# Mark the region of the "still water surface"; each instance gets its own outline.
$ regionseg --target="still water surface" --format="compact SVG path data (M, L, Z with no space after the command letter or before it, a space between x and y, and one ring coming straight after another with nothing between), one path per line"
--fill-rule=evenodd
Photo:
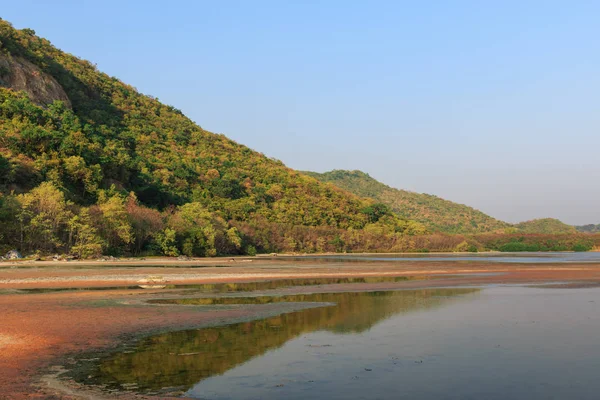
M245 282L229 283L180 284L169 284L161 285L163 289L188 289L178 293L184 295L189 294L188 290L194 293L219 294L225 293L248 292L266 291L291 287L310 286L345 284L386 283L395 283L407 281L437 279L451 278L457 276L471 276L492 275L495 273L488 273L480 274L475 273L471 274L462 274L431 276L424 275L412 276L399 276L334 278L309 278L265 280ZM61 292L92 291L135 290L145 290L141 285L130 285L128 286L107 286L91 287L39 288L11 289L8 293L35 294Z
M533 252L503 253L498 252L494 253L480 253L466 254L462 253L452 254L435 253L419 254L372 254L364 255L358 254L315 256L291 257L286 257L286 259L304 260L308 259L321 262L353 262L376 261L394 261L398 262L407 261L447 261L488 262L511 263L593 263L600 262L600 252Z
M265 302L292 301L309 301L336 305L314 308L256 321L206 329L182 331L151 337L140 342L133 348L102 359L88 382L148 393L158 392L165 387L175 387L189 397L204 399L396 399L400 398L421 399L560 399L564 398L597 399L600 392L600 340L600 289L551 289L516 287L493 287L482 289L430 289L389 292L364 292L282 296ZM179 299L171 301L180 304L201 304L206 300ZM241 303L252 302L251 298L235 298Z

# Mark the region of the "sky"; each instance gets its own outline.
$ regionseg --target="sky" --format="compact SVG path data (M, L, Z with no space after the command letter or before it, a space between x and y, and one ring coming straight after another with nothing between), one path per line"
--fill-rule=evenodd
M3 3L0 16L19 28L31 28L61 49L95 63L99 69L179 109L205 129L225 135L296 169L322 172L334 169L358 169L393 187L428 193L472 206L500 219L513 222L551 216L572 224L600 223L600 164L596 158L600 149L600 2L594 1L352 1L348 0L312 1L113 1L21 0Z

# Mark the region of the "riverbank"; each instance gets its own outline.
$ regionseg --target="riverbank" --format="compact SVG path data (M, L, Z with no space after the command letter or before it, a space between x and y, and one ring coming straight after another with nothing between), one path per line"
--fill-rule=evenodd
M334 252L312 253L284 253L262 254L254 256L190 257L183 258L158 256L148 257L126 257L122 258L106 257L95 259L75 259L67 260L63 258L32 259L28 258L8 260L9 259L0 260L0 269L14 267L20 268L37 267L47 267L82 266L163 266L167 265L190 266L216 265L221 266L230 266L239 263L246 263L285 260L308 260L320 258L370 257L381 258L422 258L427 259L432 258L434 262L436 257L453 257L457 258L466 257L476 258L483 257L528 257L533 256L550 257L554 255L583 254L600 254L600 248L584 252L563 251L549 252L502 252L498 251L466 252L459 252L455 251L449 252L386 252L338 253Z
M600 263L568 263L552 264L427 261L382 262L353 260L346 262L325 263L314 260L259 259L254 257L251 262L235 264L224 261L222 266L215 266L215 260L201 260L189 265L179 262L170 264L134 266L103 263L101 269L94 265L75 265L70 262L54 267L0 269L0 307L3 311L0 329L0 390L10 398L74 398L40 380L52 366L68 363L69 357L80 352L112 348L127 338L145 336L156 332L230 323L245 319L254 319L290 311L294 306L284 303L275 304L198 307L151 305L145 301L193 293L188 287L145 290L127 288L148 275L160 276L171 285L244 282L280 279L403 276L419 278L387 282L347 283L284 287L260 292L267 295L306 293L411 289L499 284L536 284L551 283L571 287L600 285ZM40 293L19 291L36 288L91 288L119 286L123 288L107 290L86 290Z

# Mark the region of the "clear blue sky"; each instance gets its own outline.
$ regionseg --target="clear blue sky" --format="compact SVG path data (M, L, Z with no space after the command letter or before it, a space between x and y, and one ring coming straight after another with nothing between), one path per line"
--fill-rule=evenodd
M391 186L429 193L474 206L496 217L513 222L551 215L573 224L600 223L600 33L600 2L596 1L293 1L34 1L22 0L3 3L0 16L20 28L29 27L66 51L96 63L100 69L180 109L206 129L219 132L298 169L321 171L333 169L360 169Z

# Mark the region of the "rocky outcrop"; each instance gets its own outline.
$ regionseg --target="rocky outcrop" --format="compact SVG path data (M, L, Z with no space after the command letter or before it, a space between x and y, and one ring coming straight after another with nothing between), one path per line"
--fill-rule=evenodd
M32 101L37 104L42 106L46 106L52 103L56 100L62 101L67 107L71 108L71 103L66 93L59 83L50 75L42 71L36 66L25 59L0 53L0 86L6 87L16 91L23 91L27 93Z
M138 286L144 289L162 289L166 287L166 283L168 283L167 279L166 281L162 276L152 275L151 275L146 278L142 279L138 281Z
M10 250L5 256L5 258L9 260L20 259L22 258L22 256L19 251L15 250Z

